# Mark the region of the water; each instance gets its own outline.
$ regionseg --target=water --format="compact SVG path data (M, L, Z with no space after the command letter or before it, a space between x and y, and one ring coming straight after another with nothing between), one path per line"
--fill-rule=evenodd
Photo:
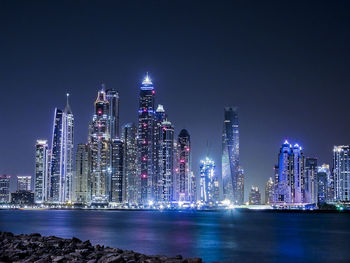
M83 240L89 239L92 243L132 250L147 254L161 254L172 256L179 254L188 257L201 257L206 262L220 261L231 262L350 262L350 214L323 214L248 212L231 211L223 212L206 212L110 211L55 210L33 211L9 210L0 210L0 231L12 231L17 234L24 233L38 232L44 235L54 235L67 238L75 236Z

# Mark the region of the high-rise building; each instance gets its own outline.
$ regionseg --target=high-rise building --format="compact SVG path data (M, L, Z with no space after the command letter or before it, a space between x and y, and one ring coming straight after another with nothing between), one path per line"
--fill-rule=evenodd
M35 186L34 190L35 194L35 202L37 203L41 203L46 202L48 197L49 179L49 174L48 151L48 145L47 140L38 140L36 141L35 150Z
M325 164L320 165L322 166L317 167L317 204L322 204L327 203L328 199L328 179L330 176L330 174L329 165Z
M302 188L303 194L303 201L306 203L317 203L317 158L313 158L307 157L305 160L305 170Z
M286 141L285 141L280 150L279 156L278 173L278 177L277 184L275 190L275 202L280 203L292 204L297 203L304 203L302 192L304 176L304 156L302 152L302 148L297 144L293 146Z
M10 176L8 175L0 175L0 203L9 203L10 201L10 193L9 189L10 185Z
M62 193L63 193L62 188L64 180L63 177L63 171L64 153L63 142L64 112L56 107L54 115L53 132L52 138L51 157L50 179L49 200L51 202L63 202L63 198Z
M178 201L187 201L192 202L196 201L194 187L195 189L195 178L192 177L191 150L191 146L190 135L186 129L182 129L178 136L177 145L176 168L176 192Z
M107 203L109 199L110 179L110 165L111 159L110 152L111 144L111 139L109 131L109 103L106 97L106 93L103 87L98 93L95 103L95 111L93 117L92 123L90 124L89 145L91 157L91 182L92 186L91 193L93 203Z
M123 173L124 173L123 160L125 159L123 158L124 152L124 144L122 140L118 139L112 139L111 152L111 165L110 169L111 177L110 200L111 202L116 203L122 203L125 199L125 181Z
M17 176L17 191L31 191L32 189L31 184L32 186L32 176L28 175L23 175L21 176Z
M64 112L63 135L63 175L61 185L63 191L62 195L63 197L61 201L64 202L72 202L72 197L73 191L72 187L73 177L73 166L74 144L74 118L69 102L69 93L67 93L67 101L66 106Z
M270 177L266 184L265 189L265 204L269 205L273 203L274 201L274 181L272 177Z
M201 160L200 169L200 200L205 203L211 205L215 204L218 200L219 188L219 184L217 176L215 172L215 162L211 159L207 157L206 156L205 160Z
M333 169L334 191L334 201L346 202L350 201L350 155L349 157L350 151L350 146L346 145L347 146L341 145L343 146L334 146L333 153Z
M109 128L110 136L112 139L119 138L119 94L116 90L112 89L107 89L106 93L106 97L109 103L109 115L108 113L109 119Z
M236 200L235 204L243 204L244 202L244 169L241 167L240 166L238 170L237 181L237 185Z
M126 186L125 187L126 193L125 200L130 204L137 204L140 199L140 180L141 178L137 176L137 130L136 126L132 123L128 123L123 126L122 131L122 139L124 143L124 173Z
M242 201L240 187L238 184L239 170L239 122L238 118L237 107L226 107L224 110L224 120L222 140L222 175L223 191L224 199L229 200L235 204L242 204Z
M76 154L76 162L74 190L74 203L85 204L91 201L91 189L90 166L90 153L88 144L78 144Z
M161 152L159 157L161 161L160 178L158 194L159 192L159 199L155 201L166 202L174 201L173 195L174 169L173 167L174 163L173 155L174 151L174 128L170 121L164 120L161 125L161 141L160 139L161 147Z
M152 185L154 165L154 157L153 153L154 149L154 142L153 137L154 137L155 93L154 89L153 84L148 75L144 79L140 88L139 102L138 121L138 152L139 156L138 160L138 174L141 179L140 190L140 198L141 203L146 203L152 200L152 189L155 189Z
M252 205L260 205L261 203L261 194L258 187L254 186L253 187L252 185L251 190L249 194L249 204Z

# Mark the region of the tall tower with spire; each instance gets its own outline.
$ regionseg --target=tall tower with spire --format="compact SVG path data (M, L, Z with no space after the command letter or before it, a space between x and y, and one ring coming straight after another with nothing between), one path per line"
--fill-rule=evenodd
M154 140L154 126L155 104L155 92L152 81L147 74L142 83L140 89L139 100L138 123L138 169L138 175L141 179L140 187L140 191L141 203L146 204L147 202L152 200L152 187L153 189L152 183L154 166L153 162Z
M102 89L98 93L97 98L94 104L94 113L92 122L90 126L89 139L89 145L91 157L91 195L93 203L107 203L109 198L111 170L110 165L110 144L111 140L109 128L109 105L104 88L102 85Z
M74 142L74 118L69 102L69 93L67 93L67 99L66 106L64 111L63 140L63 172L62 189L63 191L62 196L63 202L71 202L72 200L73 188L72 190L73 167Z
M120 134L119 133L119 92L114 89L107 89L106 92L106 97L109 103L109 128L111 139L114 139L119 138Z

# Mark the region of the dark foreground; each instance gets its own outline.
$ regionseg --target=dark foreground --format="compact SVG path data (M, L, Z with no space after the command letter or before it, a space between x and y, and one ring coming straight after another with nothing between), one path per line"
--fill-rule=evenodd
M207 212L201 211L115 211L51 210L35 211L11 210L0 210L0 231L8 231L17 234L28 233L39 233L45 236L56 236L67 239L74 236L82 240L90 240L92 245L98 244L111 247L115 247L125 250L133 250L146 255L165 255L169 257L174 257L179 254L186 258L199 258L208 263L216 261L222 262L281 263L326 263L330 262L343 263L350 263L350 214L344 213L297 212L293 211L284 212L272 211L265 212L261 211L250 212L246 211Z
M27 235L25 234L18 235L8 232L0 232L0 262L33 262L37 263L54 262L62 262L115 263L134 263L138 262L153 263L202 263L201 259L193 258L183 259L181 255L171 258L159 255L155 256L148 256L128 250L124 250L97 245L93 246L88 239L85 243L74 237L71 239L65 239L53 236L44 237L37 233Z

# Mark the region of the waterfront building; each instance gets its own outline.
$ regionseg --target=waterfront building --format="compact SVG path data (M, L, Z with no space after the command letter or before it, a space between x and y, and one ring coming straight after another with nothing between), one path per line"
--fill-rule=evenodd
M147 74L141 85L140 90L139 100L138 123L138 175L141 179L140 188L140 198L141 203L145 204L152 200L152 189L154 189L154 186L152 186L152 180L154 168L154 139L154 126L155 96L155 92L152 81Z
M160 158L161 162L160 176L159 187L158 193L160 198L155 201L166 202L174 201L173 193L174 193L173 187L174 183L174 160L173 156L174 152L174 128L169 120L164 120L161 125L161 150L159 158Z
M304 178L304 169L305 165L304 156L302 152L302 148L297 144L293 146L286 140L281 147L278 160L278 173L277 184L275 190L275 202L280 203L293 204L304 203L302 192L302 186Z
M72 186L73 178L73 166L74 144L74 118L69 102L69 93L67 93L67 101L66 106L64 111L63 134L63 173L61 185L62 190L63 190L61 202L72 202L72 198L73 190Z
M176 160L176 193L178 201L186 201L193 202L196 200L195 196L195 192L193 188L195 187L195 178L192 177L191 154L191 146L190 135L186 129L182 129L179 134L176 146L177 151Z
M8 203L10 200L9 188L10 186L10 176L8 175L2 174L4 175L0 175L0 203Z
M163 154L163 138L162 124L166 119L166 114L163 105L159 104L157 108L155 113L154 128L153 142L154 146L153 151L153 162L152 193L152 200L158 201L162 200L163 175L162 171L163 167L163 162L162 158Z
M113 139L118 138L120 137L119 132L119 94L116 90L112 89L107 89L106 92L106 97L109 103L109 112L108 116L109 120L108 129L110 133L110 137Z
M249 194L249 205L260 205L261 203L261 194L258 187L254 186L253 187L252 185L251 190Z
M125 200L130 204L137 204L140 199L140 177L137 176L137 130L136 126L132 123L128 123L123 126L122 131L122 139L124 143L124 168L125 184L126 193Z
M85 204L91 202L91 189L90 166L90 152L88 144L78 144L76 154L76 164L74 186L74 203Z
M22 176L17 176L17 191L31 191L32 189L31 185L32 183L32 176L28 175L24 175Z
M64 160L63 141L64 113L61 109L55 108L54 116L53 129L51 153L50 181L49 197L49 201L58 203L59 202L63 202L62 189L63 181L63 164Z
M218 201L219 185L217 176L215 172L215 162L211 159L207 157L203 160L201 160L200 169L200 201L201 201L210 205L213 205Z
M223 191L224 199L230 201L235 204L243 204L242 195L242 189L238 181L244 181L244 178L238 178L239 176L243 176L243 173L239 174L239 122L238 118L237 107L225 107L224 112L224 120L222 140L222 175Z
M305 160L305 170L302 188L303 194L303 201L306 203L317 203L317 158L313 158L307 157Z
M30 191L23 190L19 190L11 194L11 203L17 205L34 205L34 193Z
M270 177L267 182L265 188L265 203L266 205L270 205L273 204L274 200L274 181L272 177Z
M110 166L109 171L111 174L110 179L111 177L110 192L110 201L114 203L122 203L125 199L125 181L123 173L124 173L123 160L125 159L123 158L124 152L124 144L122 140L118 139L112 139L111 148L111 168Z
M111 139L109 131L109 103L106 97L106 93L103 86L102 88L98 93L97 98L94 104L94 113L89 133L89 145L91 160L90 172L91 176L91 197L93 203L106 204L109 200L110 178L110 171L109 173L111 158L110 154L111 152Z
M317 204L322 204L327 203L328 199L328 178L330 178L330 174L329 165L325 164L320 165L322 166L317 167Z
M46 202L48 197L49 179L49 168L48 157L49 159L48 153L49 153L47 140L38 140L36 141L35 150L35 185L34 189L35 195L35 202L37 203L41 203Z
M237 183L237 187L236 200L235 204L243 204L244 202L244 169L241 167L240 166L238 170Z
M333 153L333 169L334 191L334 201L346 202L350 202L350 156L349 158L350 150L350 146L346 145L342 145L340 146L334 146Z

